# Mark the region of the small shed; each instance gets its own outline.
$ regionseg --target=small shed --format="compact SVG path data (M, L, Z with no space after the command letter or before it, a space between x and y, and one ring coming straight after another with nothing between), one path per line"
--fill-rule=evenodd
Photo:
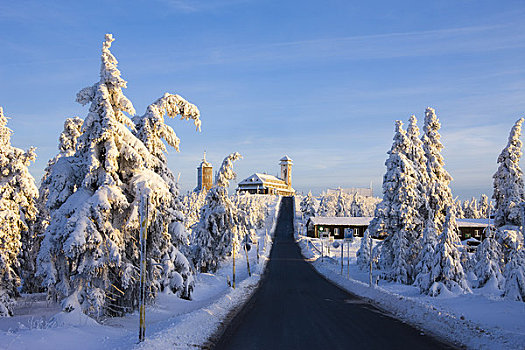
M337 239L341 239L344 238L345 231L352 230L354 236L363 237L364 233L373 217L310 217L306 224L307 228L307 235L310 237L319 238L321 233L327 233Z
M343 239L345 231L351 229L356 237L363 237L364 233L368 227L373 218L374 217L310 217L306 224L307 228L307 236L315 238L319 238L321 233L327 233L337 239ZM484 233L489 224L488 219L458 219L456 220L459 231L460 239L465 240L470 238L474 238L480 241L486 237ZM491 228L493 225L493 221L491 218L490 222Z
M487 220L489 219L458 219L456 220L460 234L460 240L466 240L472 238L482 241L485 237L484 233L490 222L491 228L494 229L493 224L493 219Z

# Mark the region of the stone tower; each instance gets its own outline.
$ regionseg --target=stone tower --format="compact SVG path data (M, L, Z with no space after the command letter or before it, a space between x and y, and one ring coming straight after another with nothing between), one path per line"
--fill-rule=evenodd
M197 169L197 186L196 191L200 191L204 189L206 191L210 189L213 185L213 169L211 163L206 161L206 152L204 152L204 156L202 161L200 165Z
M284 157L280 159L281 171L281 179L284 180L289 189L292 185L292 165L293 165L292 161L289 157L285 155Z

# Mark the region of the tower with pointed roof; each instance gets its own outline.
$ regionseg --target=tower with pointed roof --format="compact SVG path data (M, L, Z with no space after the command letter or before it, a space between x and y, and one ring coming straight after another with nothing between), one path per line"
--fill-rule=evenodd
M281 173L281 179L285 182L289 189L292 185L291 174L292 176L292 166L293 164L291 159L286 155L284 157L280 159Z
M206 190L205 191L210 189L213 185L213 169L211 163L206 161L206 152L204 152L203 160L197 169L197 186L196 191Z

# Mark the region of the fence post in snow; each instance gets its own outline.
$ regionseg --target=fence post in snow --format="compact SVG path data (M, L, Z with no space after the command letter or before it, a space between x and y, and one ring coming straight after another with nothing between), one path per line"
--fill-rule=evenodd
M235 246L233 249L233 263L232 280L232 286L235 290Z
M256 258L257 256L257 265L259 262L259 238L257 235L256 245L257 253Z
M348 279L350 275L349 271L350 261L350 242L348 242L347 245L347 271Z
M343 275L344 261L344 238L341 244L341 275Z
M248 252L247 247L248 244L247 239L244 245L244 248L246 256L247 268L248 274L251 278L251 273L250 268Z
M146 284L146 251L147 233L148 225L149 203L149 197L146 195L145 204L144 206L144 199L142 199L141 204L141 214L140 237L140 283L139 318L139 342L143 342L145 338L145 306Z
M370 245L370 249L369 262L370 260L369 267L369 286L372 287L372 264L373 260L372 251L372 238L370 234L369 233Z

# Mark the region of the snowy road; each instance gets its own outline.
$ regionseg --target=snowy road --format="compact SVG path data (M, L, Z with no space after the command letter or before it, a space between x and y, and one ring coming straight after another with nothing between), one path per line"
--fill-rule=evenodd
M342 290L319 275L302 257L299 248L293 238L293 215L292 198L283 198L275 234L275 239L265 275L258 290L241 311L233 320L216 344L216 349L401 349L451 349L449 345L444 344L431 337L423 335L418 330L392 318L353 295Z

